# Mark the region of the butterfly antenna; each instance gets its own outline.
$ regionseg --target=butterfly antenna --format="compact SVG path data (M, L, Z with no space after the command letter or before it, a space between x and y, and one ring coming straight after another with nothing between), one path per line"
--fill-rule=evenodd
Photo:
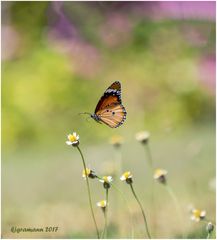
M91 116L91 113L85 112L81 113L79 113L79 115L83 114L87 114L87 115Z
M86 118L86 122L87 121L91 118L91 113L85 112L81 113L79 113L79 115L84 114L90 115Z

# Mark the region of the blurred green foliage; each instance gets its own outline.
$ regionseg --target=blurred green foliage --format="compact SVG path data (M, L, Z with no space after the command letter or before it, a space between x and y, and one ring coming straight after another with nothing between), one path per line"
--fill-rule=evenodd
M182 200L183 210L190 201L202 206L207 206L210 215L214 216L214 193L208 190L208 181L215 175L214 164L215 101L214 78L213 68L206 65L206 58L215 55L215 22L210 20L180 19L155 19L142 15L130 9L134 3L100 2L64 2L64 4L51 2L3 2L3 24L17 33L17 37L4 37L4 44L9 52L15 42L17 46L13 53L2 61L2 137L4 182L3 186L4 222L4 231L12 222L19 223L21 218L25 224L30 220L27 213L33 214L33 207L40 218L50 206L63 226L65 219L69 220L67 230L73 226L70 213L76 212L81 218L71 232L64 229L64 237L86 237L83 226L87 227L88 236L93 237L92 224L87 216L86 197L83 192L83 188L77 188L74 183L74 178L82 184L80 164L77 153L65 147L66 135L75 130L80 136L89 162L100 172L104 162L114 158L111 148L107 144L109 137L114 134L122 134L126 144L123 148L124 169L132 169L140 192L147 207L147 213L152 212L150 200L150 183L152 176L147 177L147 165L142 166L144 152L133 140L136 132L143 129L151 131L151 145L157 166L166 166L169 173L170 180ZM81 112L92 112L105 89L115 80L120 80L122 84L122 98L128 114L126 122L119 129L111 129L86 118ZM174 219L170 215L170 204L164 192L158 189L156 195L160 213L163 218L158 221L158 236L167 236L170 231L176 236L180 235L173 229L167 229L167 220L172 224ZM204 232L189 229L191 238L204 237ZM117 226L111 222L111 238L117 237ZM63 208L69 205L70 212L64 211L69 215L63 217ZM19 185L28 190L20 194ZM97 197L101 197L98 190L96 190ZM41 223L41 218L34 221ZM208 75L208 81L204 76Z
M12 4L10 11L11 11L11 20L16 28L19 30L22 35L23 39L27 41L23 47L29 51L31 51L32 50L28 47L33 47L34 44L38 45L41 41L41 38L43 34L45 26L46 26L47 22L47 18L46 13L48 6L48 2L37 2L31 1L33 2L24 3L26 2L16 3Z
M167 128L175 128L179 125L202 123L214 120L215 108L214 96L209 94L199 82L198 59L206 51L206 47L196 47L189 44L183 36L182 28L187 24L194 28L199 25L205 26L209 29L214 29L216 24L208 22L180 21L176 20L152 21L137 17L128 16L133 25L130 39L112 48L106 45L100 37L99 25L103 26L106 18L103 14L103 8L95 8L89 4L78 3L74 4L66 3L65 10L66 17L80 32L85 41L90 41L97 50L101 56L101 60L98 71L93 75L89 76L76 72L73 65L76 58L60 52L45 38L50 26L46 26L49 21L48 14L52 5L47 2L37 2L23 3L13 3L10 10L12 25L21 35L23 43L16 59L3 62L2 70L3 82L2 88L3 118L3 146L18 147L22 144L46 142L52 139L54 135L59 137L75 129L82 133L90 132L85 137L88 141L91 135L95 134L95 139L108 136L108 130L104 128L94 124L86 123L78 113L85 111L93 111L98 99L105 89L112 81L119 79L123 82L123 101L128 110L127 129L135 129L135 122L139 127L157 131ZM212 34L208 39L207 49L210 44L214 45Z

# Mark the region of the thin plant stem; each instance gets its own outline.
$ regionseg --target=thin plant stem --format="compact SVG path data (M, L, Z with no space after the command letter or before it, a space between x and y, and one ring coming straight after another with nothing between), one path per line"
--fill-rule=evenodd
M78 145L77 148L81 156L82 160L85 173L87 186L88 194L88 198L90 207L91 213L94 223L97 235L98 240L100 237L99 232L96 221L93 209L92 201L91 197L90 188L88 176L86 168L86 164L84 158L84 157L80 148L79 147Z
M108 204L108 189L106 189L106 206L103 210L104 218L105 222L103 231L101 235L101 239L103 239L105 235L105 238L107 238L107 218Z
M115 149L115 153L116 157L115 156L116 162L116 168L118 175L121 175L122 171L122 158L121 147L119 147Z
M157 231L156 216L156 205L154 193L155 188L154 179L152 179L151 184L151 198L152 212L153 220L152 220L154 231L154 235L155 235ZM153 235L153 230L152 233Z
M178 216L179 216L180 223L182 226L183 221L182 220L182 215L180 206L176 196L173 191L171 187L167 184L165 184L165 186L167 190L174 202ZM183 234L183 239L184 237L184 232Z
M122 145L118 145L120 146L114 146L114 150L115 168L115 176L119 177L122 173ZM115 191L114 197L115 199L115 203L116 203L114 207L115 208L114 210L116 214L116 220L115 220L117 225L118 231L119 233L123 232L121 231L122 227L121 224L122 220L121 209L121 200L119 194L118 195ZM117 183L118 188L121 188L119 180Z
M148 161L149 165L153 171L153 160L149 145L147 142L145 145L145 149Z
M136 200L139 205L142 212L142 213L144 220L146 231L149 239L151 239L151 235L150 235L147 222L144 210L143 209L142 205L137 196L134 190L132 183L131 182L130 186L133 194Z
M105 238L107 238L107 230L108 226L107 222L108 214L108 189L106 189L106 202L105 217Z
M154 192L154 180L152 177L151 190L151 201L152 209L153 209L152 213L154 217L153 218L153 223L155 232L157 232L157 230L156 217L155 219L156 213L155 203ZM152 173L154 169L154 167L153 160L151 152L149 145L149 142L147 142L144 144L145 152L147 157L147 161L149 166L151 170Z
M131 238L134 239L134 225L135 225L133 221L131 216L132 212L128 204L128 202L123 193L114 183L110 183L113 187L120 195L125 202L128 210L130 214L130 219L132 228L131 231ZM96 177L101 180L102 180L102 178L98 176Z
M105 220L103 231L100 238L103 239L105 234L106 224L106 213L105 212L106 210L105 209L101 211L103 211L104 218L104 222Z

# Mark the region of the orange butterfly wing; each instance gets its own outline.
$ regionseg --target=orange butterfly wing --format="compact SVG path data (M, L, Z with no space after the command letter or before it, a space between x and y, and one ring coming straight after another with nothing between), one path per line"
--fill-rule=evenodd
M123 105L121 104L111 104L110 106L105 109L99 111L98 114L100 115L98 115L101 121L106 124L110 127L112 128L116 128L123 124L126 118L126 111Z
M102 122L108 125L109 127L114 128L118 127L123 124L126 118L126 114L127 114L125 109L121 103L121 86L120 82L116 81L107 89L97 105L95 111L95 113L100 120Z
M121 86L120 82L116 81L108 88L107 88L105 92L99 101L97 105L95 110L95 114L100 110L105 108L107 106L114 102L121 103Z

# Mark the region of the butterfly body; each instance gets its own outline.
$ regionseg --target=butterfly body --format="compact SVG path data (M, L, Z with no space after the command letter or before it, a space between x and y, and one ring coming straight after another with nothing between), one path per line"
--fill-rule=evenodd
M100 123L104 123L110 127L112 128L116 128L123 124L126 118L127 113L123 105L122 106L121 93L121 86L120 82L116 81L107 89L99 101L96 107L94 114L90 114L91 118L93 118L96 122Z
M90 117L94 119L96 122L101 123L100 121L100 117L98 116L94 113L95 114L90 114Z

